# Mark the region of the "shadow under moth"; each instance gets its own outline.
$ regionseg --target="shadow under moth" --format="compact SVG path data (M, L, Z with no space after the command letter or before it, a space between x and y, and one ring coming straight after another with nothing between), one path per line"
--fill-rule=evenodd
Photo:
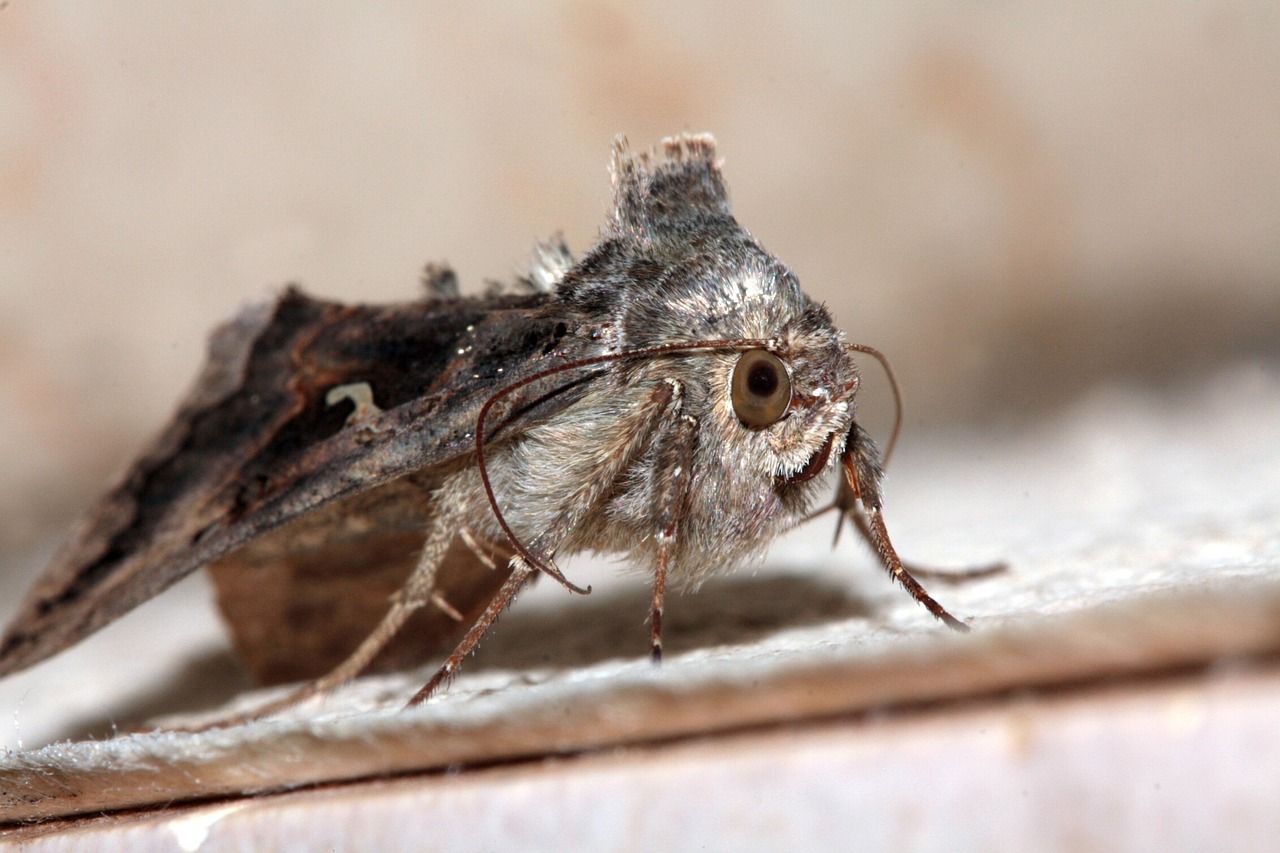
M559 241L539 246L531 272L504 292L462 298L451 270L429 266L423 299L392 305L342 305L289 289L273 303L248 308L213 334L204 371L168 427L97 504L30 593L0 643L0 676L24 669L66 648L198 569L209 566L239 654L262 681L312 680L254 717L331 688L369 668L401 666L453 647L444 664L412 701L422 701L451 676L518 592L541 573L580 593L555 562L580 550L624 555L652 576L651 639L654 659L661 655L663 600L668 584L687 586L742 564L810 514L823 472L842 471L834 506L872 546L893 578L941 621L963 629L913 578L890 543L881 513L881 466L876 448L855 419L858 353L883 358L873 349L848 343L823 306L806 297L791 270L762 247L732 216L712 137L687 135L665 140L659 152L633 153L619 140L612 161L613 207L599 240L579 261Z

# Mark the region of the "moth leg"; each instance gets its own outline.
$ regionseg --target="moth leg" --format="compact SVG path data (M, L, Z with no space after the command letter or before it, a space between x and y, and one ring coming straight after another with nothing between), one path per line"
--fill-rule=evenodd
M430 594L430 602L456 622L461 622L465 620L465 615L454 607L438 593L434 592Z
M809 516L809 520L832 509L837 510L837 520L832 547L838 545L844 521L848 520L866 543L879 554L879 549L864 502L860 503L857 495L847 478L840 480L833 502ZM927 566L912 561L898 560L904 569L917 578L926 578L943 583L959 583L986 578L1007 571L1009 565L1002 561L966 567L946 568ZM870 440L863 438L860 445L865 447Z
M497 571L498 565L495 556L483 547L469 527L465 526L460 526L457 531L458 537L480 562L488 568ZM501 558L505 564L513 555L509 553Z
M669 564L669 546L667 540L660 540L660 547L655 568L650 619L651 633L651 660L656 664L661 662L663 653L662 648L662 630L665 596L666 581Z
M551 554L608 494L618 480L654 440L654 435L665 436L672 431L667 425L680 422L678 413L683 403L683 388L679 382L668 380L656 385L648 397L620 426L617 443L604 456L604 460L591 477L586 478L562 502L558 517L536 538L527 544L534 553ZM518 553L510 559L512 573L448 659L421 690L410 699L408 707L422 703L453 675L500 615L538 570ZM665 584L665 563L662 570L663 580L656 593L657 622L660 636L662 588ZM682 483L687 480L687 473L675 476Z
M902 560L902 565L915 577L928 579L943 583L957 584L989 577L1007 571L1008 563L1001 561L965 567L943 568L923 565L915 562ZM856 505L843 512L860 535L872 548L876 548L874 534L870 525L866 511Z
M461 490L446 483L433 503L441 509L434 519L414 569L400 590L392 596L390 608L382 620L349 657L329 673L313 681L282 701L288 706L311 696L325 693L359 675L394 637L414 612L428 603L433 603L456 621L462 621L463 616L436 592L435 585L439 568L457 530L457 521L463 501L453 493Z
M468 655L471 654L498 617L512 602L516 595L535 573L534 569L519 556L512 558L512 572L489 604L445 662L425 685L410 699L405 707L411 707L422 703L453 675Z
M461 477L456 477L443 486L433 502L439 508L420 552L417 564L403 586L391 599L391 606L381 621L348 658L327 674L300 687L280 698L245 712L221 718L190 730L239 725L285 710L313 697L325 694L359 675L394 637L413 613L428 602L433 603L459 622L465 617L435 592L436 575L456 531L458 522L464 511L463 488Z
M953 616L928 594L902 562L890 540L882 515L882 504L879 485L882 474L874 445L864 431L855 423L852 427L842 461L850 495L861 504L866 523L866 536L891 576L901 584L913 598L933 615L954 630L965 632L970 630L966 624ZM849 514L850 509L842 508L842 513Z
M685 515L690 487L692 468L698 433L698 422L692 417L681 413L664 431L658 440L656 459L657 474L654 485L657 555L654 568L653 594L650 617L651 635L651 657L654 662L660 662L662 657L662 631L666 581L672 553L678 540L680 521Z

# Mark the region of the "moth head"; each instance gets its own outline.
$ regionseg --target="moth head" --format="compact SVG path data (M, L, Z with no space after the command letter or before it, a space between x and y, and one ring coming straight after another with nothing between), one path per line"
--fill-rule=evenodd
M855 431L853 403L859 380L853 352L825 309L805 295L793 270L763 248L733 217L712 138L706 135L669 138L656 150L634 154L621 139L616 143L612 167L614 208L597 244L554 280L554 308L576 318L572 346L555 354L562 361L499 392L503 397L530 383L586 389L580 412L543 432L555 439L544 446L546 476L521 476L512 482L531 484L564 476L565 464L613 457L620 420L664 400L654 422L642 427L653 439L632 461L609 499L608 524L586 531L613 547L644 550L658 547L653 532L669 511L680 513L677 562L685 579L694 579L760 552L776 534L804 519L815 500L821 474L837 468ZM674 466L684 487L675 510L658 498L673 487L661 474ZM595 370L586 385L578 380L561 372ZM679 451L660 441L682 429Z
M859 380L856 364L824 309L810 302L805 311L781 329L767 347L750 348L718 360L712 416L727 456L752 461L760 488L766 482L784 498L802 499L799 490L836 463L854 418L854 399Z
M599 244L562 282L561 296L593 315L608 315L615 351L634 351L686 342L717 340L760 341L760 345L654 361L653 374L682 380L691 412L701 423L699 468L706 473L713 501L719 490L773 491L797 507L811 491L803 486L836 463L853 420L853 399L858 383L857 367L827 311L804 294L793 270L762 247L733 217L713 137L704 134L672 137L653 150L632 152L623 140L616 141L612 166L613 211Z

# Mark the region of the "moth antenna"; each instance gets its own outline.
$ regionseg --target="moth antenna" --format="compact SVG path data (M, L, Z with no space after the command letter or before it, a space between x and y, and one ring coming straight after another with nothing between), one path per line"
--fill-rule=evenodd
M488 474L484 454L483 442L481 438L484 418L489 404L495 399L496 394L482 408L477 420L477 466L492 512L508 539L512 547L523 560L535 569L547 574L572 592L585 595L593 591L590 585L584 588L572 583L552 561L542 559L534 555L520 540L511 529L499 507Z
M485 422L490 411L498 401L524 387L564 372L632 358L651 358L691 351L715 349L742 350L760 348L767 349L776 346L776 342L762 339L723 339L719 340L669 344L596 356L564 363L538 372L502 387L487 399L478 412L475 432L477 469L492 512L517 555L533 568L547 574L571 591L581 594L590 594L591 587L581 588L569 581L552 561L543 559L532 553L520 540L511 528L503 515L490 479L485 454Z
M895 414L894 425L882 459L881 465L887 465L899 438L904 418L904 406L900 387L890 364L886 356L876 348L864 344L844 343L846 349L869 355L876 359L880 364L889 382L895 403Z
M879 362L889 382L895 403L895 415L894 424L883 457L882 465L887 465L895 447L900 434L904 418L904 407L900 387L887 357L878 349L864 344L846 343L844 349L870 355ZM845 483L841 482L831 503L812 513L806 518L806 522L833 509L838 510L837 523L833 533L832 548L837 547L840 541L845 518L850 515L853 500ZM864 538L871 542L871 536L867 531L863 531Z

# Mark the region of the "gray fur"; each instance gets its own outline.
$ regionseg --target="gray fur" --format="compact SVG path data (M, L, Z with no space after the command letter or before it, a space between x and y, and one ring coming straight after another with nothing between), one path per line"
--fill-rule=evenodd
M758 556L777 535L802 520L811 507L818 481L787 484L834 434L837 438L828 465L835 465L853 422L857 369L828 313L804 294L790 269L761 246L732 218L712 138L687 136L665 141L662 153L633 154L619 142L614 158L614 210L598 245L563 275L555 294L581 328L599 335L593 353L623 352L672 343L720 339L767 339L788 366L796 393L822 399L765 429L749 429L734 415L729 392L730 376L740 352L697 351L612 366L577 404L493 450L489 465L502 514L520 539L560 556L583 550L629 555L636 567L652 571L659 552L658 484L668 479L652 442L615 476L603 476L607 458L629 430L663 431L678 418L691 418L697 423L697 445L679 535L671 547L671 582L688 586ZM473 481L468 501L476 508L475 525L488 535L501 539L473 470L457 475ZM678 403L654 414L657 424L640 417L658 384L672 382L683 389ZM573 512L573 525L564 525L568 501L591 503L591 510Z

